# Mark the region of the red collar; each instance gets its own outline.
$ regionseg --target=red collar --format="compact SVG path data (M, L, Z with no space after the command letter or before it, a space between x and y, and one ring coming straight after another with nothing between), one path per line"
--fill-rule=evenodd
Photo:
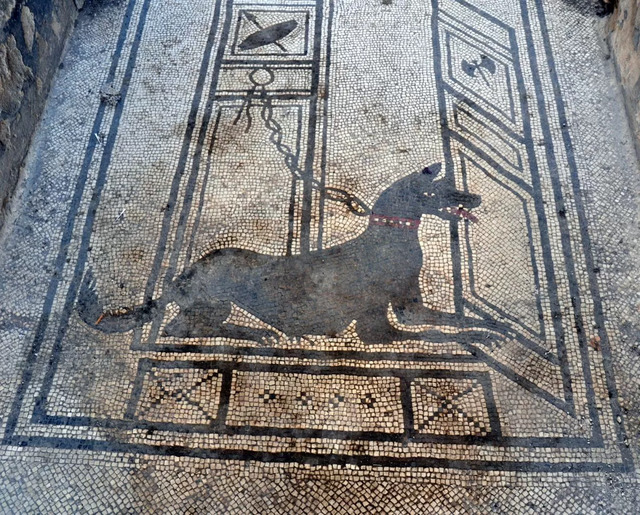
M384 226L398 228L400 229L417 230L420 224L420 219L416 219L396 217L380 215L371 212L369 219L369 225Z

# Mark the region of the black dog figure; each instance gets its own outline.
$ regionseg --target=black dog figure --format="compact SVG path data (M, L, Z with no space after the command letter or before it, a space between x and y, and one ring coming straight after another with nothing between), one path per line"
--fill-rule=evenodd
M260 341L276 334L270 331L225 323L233 302L291 338L312 335L335 336L343 331L356 319L358 335L365 344L380 344L413 339L428 339L432 341L469 341L480 337L486 343L487 333L464 330L467 325L479 326L479 320L472 321L425 307L420 299L419 278L422 265L422 254L417 231L422 215L435 215L446 221L475 217L466 210L480 206L480 196L457 190L447 181L435 180L440 171L440 163L396 181L377 200L371 214L369 227L358 237L342 245L301 255L277 257L237 248L228 248L212 251L193 264L174 280L159 299L118 313L103 313L90 270L86 275L79 297L79 314L86 323L104 332L124 332L147 323L171 301L180 306L180 313L166 326L165 335L176 337L222 337ZM448 325L458 329L445 333L437 330L417 332L406 331L395 327L387 317L390 304L402 323L417 324Z

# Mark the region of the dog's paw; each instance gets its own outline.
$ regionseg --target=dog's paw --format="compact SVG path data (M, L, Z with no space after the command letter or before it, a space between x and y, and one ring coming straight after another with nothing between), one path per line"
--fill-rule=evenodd
M491 351L501 349L505 342L505 337L501 335L494 333L485 333L479 340L474 342L475 343L484 347Z
M279 338L277 336L271 335L269 336L265 336L261 338L258 340L258 344L262 346L263 347L273 347L277 346L279 342Z

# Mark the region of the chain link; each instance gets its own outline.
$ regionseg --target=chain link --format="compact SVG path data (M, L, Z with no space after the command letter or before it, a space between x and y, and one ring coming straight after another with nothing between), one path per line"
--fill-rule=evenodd
M266 90L263 85L259 94L262 99L261 117L266 128L271 132L269 140L283 157L286 165L296 180L304 180L305 171L299 167L299 158L284 141L282 126L275 119L273 113L273 106L271 100L266 94ZM356 196L343 189L323 186L319 181L312 179L312 187L323 195L325 199L344 204L350 212L358 216L368 216L372 210L360 199ZM248 132L252 124L252 118L250 112L252 105L252 100L256 95L257 85L247 94L233 123L235 125L240 119L244 110L247 117L247 126L244 132Z

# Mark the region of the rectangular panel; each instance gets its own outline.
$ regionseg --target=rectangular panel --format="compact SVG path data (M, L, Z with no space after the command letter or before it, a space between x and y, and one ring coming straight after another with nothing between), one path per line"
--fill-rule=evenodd
M274 427L294 429L319 429L331 431L404 433L404 425L399 378L359 376L336 374L319 376L308 373L293 374L246 372L235 372L233 377L227 424L233 426Z

